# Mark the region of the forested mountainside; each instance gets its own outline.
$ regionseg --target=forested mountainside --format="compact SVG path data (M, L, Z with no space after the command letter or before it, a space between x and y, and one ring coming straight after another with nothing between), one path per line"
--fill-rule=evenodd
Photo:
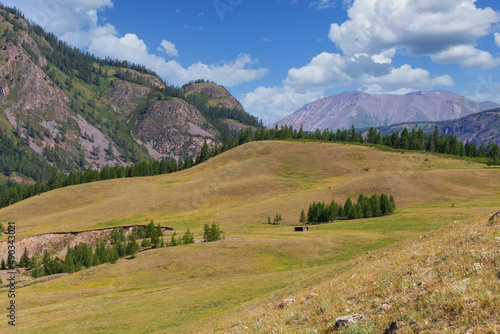
M406 122L432 122L456 119L485 110L498 107L495 102L476 102L454 93L442 90L432 90L428 91L420 91L403 95L373 95L358 91L344 92L309 103L275 124L291 126L297 129L302 126L304 131L311 131L328 129L333 130L345 128L349 128L353 125L357 128L364 128L384 126Z
M389 135L395 132L402 132L404 128L410 129L421 129L427 134L433 133L436 126L442 134L455 136L460 141L466 143L467 141L475 143L480 146L483 142L487 143L491 142L500 144L500 108L487 110L461 118L457 120L450 120L438 122L408 122L376 128L384 135Z
M212 145L231 137L236 138L236 131L248 127L258 128L262 126L256 118L246 113L239 102L224 88L204 80L189 83L182 87L167 86L159 76L142 66L112 59L101 59L72 47L34 23L28 22L20 12L0 5L0 145L2 158L0 164L0 183L5 182L5 176L18 181L22 178L37 180L47 180L52 172L52 166L63 172L135 163L147 159L172 159L194 157L199 153L205 141Z

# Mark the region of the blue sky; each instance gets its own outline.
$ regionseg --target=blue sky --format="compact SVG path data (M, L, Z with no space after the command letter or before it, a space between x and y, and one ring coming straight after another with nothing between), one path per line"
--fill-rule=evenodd
M402 94L422 89L447 89L475 100L492 100L500 103L500 4L495 0L209 0L163 1L151 0L3 0L5 5L18 7L29 18L69 43L99 56L123 59L143 64L155 71L169 83L180 85L188 81L203 78L222 84L241 102L247 111L263 120L267 124L274 122L316 99L333 94L356 89L375 94L390 93Z

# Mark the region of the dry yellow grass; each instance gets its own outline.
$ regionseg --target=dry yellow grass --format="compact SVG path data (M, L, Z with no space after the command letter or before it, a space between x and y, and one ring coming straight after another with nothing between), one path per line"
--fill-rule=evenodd
M151 219L182 233L189 227L199 239L205 223L218 222L229 238L222 242L161 249L140 253L135 260L124 260L19 289L19 325L15 328L20 333L47 332L55 333L80 332L104 333L193 332L217 329L230 332L240 308L247 315L249 323L269 301L290 291L305 291L304 284L314 284L314 276L323 281L326 272L334 276L350 260L409 238L413 238L451 223L496 210L500 199L498 170L479 164L422 154L388 153L365 147L322 143L261 142L247 144L183 172L155 177L114 180L59 189L0 210L0 222L16 221L18 238L42 233L83 230L99 227L146 223ZM342 200L362 193L384 192L395 197L398 207L394 216L314 226L309 233L294 233L290 225L297 224L300 211L314 201ZM279 211L284 219L283 226L264 225L268 215L272 216ZM6 304L6 294L2 293L0 305ZM319 326L329 326L328 322L318 321ZM0 323L0 331L7 328L5 323ZM271 330L269 323L261 328Z
M482 215L468 219L411 240L360 257L354 260L331 267L329 271L288 287L264 299L251 303L213 319L210 324L195 328L197 333L221 332L230 333L382 333L390 327L392 323L397 322L398 333L500 333L500 224L487 222L487 216ZM364 314L365 320L346 328L335 329L336 318L351 314ZM295 298L296 303L287 305L283 309L276 307L283 299Z
M0 211L0 222L17 221L18 237L50 232L72 231L124 224L143 223L149 219L176 228L201 228L206 221L217 220L231 233L236 233L250 224L265 220L268 214L273 214L277 210L284 214L285 221L295 224L301 209L314 200L344 200L348 195L356 196L360 193L384 192L394 195L399 207L429 203L442 203L490 196L498 193L500 182L497 169L487 168L484 165L420 154L387 153L364 147L322 143L261 142L248 144L219 156L200 166L178 173L156 177L113 180L64 188L23 201Z

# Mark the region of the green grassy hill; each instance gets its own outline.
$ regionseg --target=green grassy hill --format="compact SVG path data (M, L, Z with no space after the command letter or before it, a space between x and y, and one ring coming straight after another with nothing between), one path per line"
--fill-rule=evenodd
M108 264L18 289L20 312L15 332L28 333L37 332L66 333L72 331L90 333L120 333L209 332L218 327L222 332L248 332L237 324L242 311L248 327L258 310L291 291L309 291L314 285L314 279L336 276L336 270L344 266L368 265L359 256L375 251L382 259L385 249L397 250L403 240L418 240L420 236L458 221L487 216L498 210L500 182L497 169L480 164L425 154L385 152L366 147L338 144L286 142L253 142L229 151L193 168L178 173L146 178L119 179L59 189L0 210L0 222L16 221L18 239L43 233L85 230L104 227L148 223L151 219L182 234L189 227L197 239L202 237L204 224L218 222L227 235L224 241L158 249L139 253L136 259L124 259L115 264ZM306 233L293 232L293 225L298 225L300 211L314 201L345 201L346 197L383 192L395 196L397 211L392 216L334 223L314 226ZM284 218L281 226L266 225L267 216L273 217L278 211ZM252 327L249 332L271 332L271 322L261 327ZM285 333L289 324L297 333L303 330L287 321L277 332ZM6 294L2 292L1 303L6 304ZM7 328L6 323L0 323L0 330Z

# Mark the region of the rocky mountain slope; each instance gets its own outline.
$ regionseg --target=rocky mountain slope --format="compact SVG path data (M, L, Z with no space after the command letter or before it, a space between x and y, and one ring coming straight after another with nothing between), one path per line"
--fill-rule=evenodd
M310 103L278 122L277 125L288 125L298 129L302 125L305 131L329 129L349 128L353 125L357 128L374 127L407 122L414 122L437 121L456 119L488 109L499 107L495 102L475 102L466 98L448 91L436 90L416 92L404 95L373 95L358 91L346 92L321 99Z
M0 140L17 146L12 151L35 152L50 164L63 171L128 164L151 158L182 158L198 154L205 141L211 144L220 143L224 136L234 136L234 126L225 125L228 121L239 124L244 128L258 124L257 120L245 112L239 102L225 89L215 84L202 81L186 85L182 88L168 86L154 73L141 66L120 61L96 58L71 47L36 25L28 24L20 12L0 5ZM18 167L13 161L7 169L17 171ZM0 174L8 174L5 167Z
M432 134L436 126L442 134L455 136L459 141L466 142L475 142L478 146L484 141L485 143L494 142L500 145L500 108L487 110L461 118L457 120L451 120L436 122L406 122L388 126L376 127L384 135L388 135L394 132L401 132L404 128L411 129L422 129L427 134Z
M495 109L489 110L454 121L443 127L441 132L445 134L452 134L457 137L460 141L467 142L465 141L474 142L479 145L484 141L485 143L494 142L500 145L500 109Z

